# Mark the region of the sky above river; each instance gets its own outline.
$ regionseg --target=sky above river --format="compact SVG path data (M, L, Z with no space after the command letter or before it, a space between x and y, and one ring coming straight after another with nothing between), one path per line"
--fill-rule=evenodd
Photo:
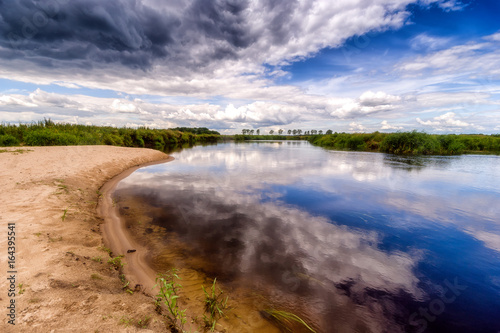
M180 126L207 127L225 133L240 133L242 128L260 129L262 133L277 129L327 130L351 132L393 131L417 129L432 133L500 133L500 2L496 0L202 0L176 1L152 0L30 0L8 1L0 0L0 121L10 123L29 122L49 118L58 122L101 125L166 128Z

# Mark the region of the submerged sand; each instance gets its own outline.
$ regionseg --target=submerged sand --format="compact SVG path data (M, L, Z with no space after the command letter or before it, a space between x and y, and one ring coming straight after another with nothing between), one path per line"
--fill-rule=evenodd
M65 147L38 147L4 148L0 154L0 224L0 247L3 253L0 257L0 305L2 309L0 325L0 332L129 332L166 331L160 317L155 313L152 298L140 292L126 293L116 271L111 269L108 263L109 255L103 248L102 223L96 212L97 202L101 199L99 190L103 184L118 174L135 166L154 161L168 160L168 155L156 150L105 146L69 146ZM15 326L8 324L7 307L12 297L8 296L9 284L7 280L7 243L8 223L15 223L15 231L16 309ZM147 325L139 325L148 317Z

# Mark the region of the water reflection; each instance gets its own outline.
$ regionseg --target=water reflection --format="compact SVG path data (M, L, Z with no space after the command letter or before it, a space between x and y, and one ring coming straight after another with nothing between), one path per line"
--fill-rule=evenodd
M498 320L488 314L500 309L498 300L500 275L499 258L495 254L499 247L498 209L498 162L495 158L474 156L413 159L378 154L326 151L303 142L286 141L231 144L195 148L177 153L175 162L141 169L122 182L116 193L121 202L140 202L147 207L142 227L144 235L163 232L162 243L177 244L179 256L186 265L228 282L248 286L272 296L274 302L285 304L312 320L325 332L360 331L375 332L422 331L424 327L430 331L482 331L496 327ZM458 278L470 288L430 322L417 311L444 292L444 282ZM463 314L469 303L478 306ZM478 274L488 276L488 282L477 278Z

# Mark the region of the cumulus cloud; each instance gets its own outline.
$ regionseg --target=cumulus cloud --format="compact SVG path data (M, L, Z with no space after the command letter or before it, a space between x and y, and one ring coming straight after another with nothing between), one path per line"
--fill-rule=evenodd
M382 125L380 129L383 130L400 130L404 128L400 126L395 126L388 124L387 120L383 120L381 123L381 125Z
M435 117L431 120L424 121L419 118L415 118L420 125L430 126L436 129L451 128L456 128L460 129L474 126L474 124L463 121L456 118L456 114L453 112L448 112L440 116Z
M67 108L74 108L78 109L83 105L74 99L60 94L46 92L40 89L36 89L33 93L29 94L29 99L34 103L38 105L44 105L56 107Z
M29 107L36 107L39 105L30 102L28 101L22 96L17 97L8 95L1 95L0 98L0 105L15 105Z
M398 96L391 95L380 91L376 93L369 91L362 94L358 99L350 99L338 100L336 105L331 106L333 109L330 115L337 118L347 119L370 114L394 110L402 99Z
M366 127L361 124L355 122L352 122L348 125L350 126L349 130L351 131L358 132L364 132L366 129Z

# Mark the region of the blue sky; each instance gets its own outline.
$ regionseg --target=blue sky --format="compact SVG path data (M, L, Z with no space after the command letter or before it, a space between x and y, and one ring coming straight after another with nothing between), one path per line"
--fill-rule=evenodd
M226 133L238 133L244 128L260 128L261 132L280 129L317 129L352 132L392 131L417 129L433 133L500 133L500 2L492 0L357 0L235 1L231 0L170 2L156 0L103 2L95 0L49 0L42 2L23 0L10 5L0 4L0 119L4 122L28 122L48 118L61 122L121 126L146 126L164 128L180 126L204 126Z

